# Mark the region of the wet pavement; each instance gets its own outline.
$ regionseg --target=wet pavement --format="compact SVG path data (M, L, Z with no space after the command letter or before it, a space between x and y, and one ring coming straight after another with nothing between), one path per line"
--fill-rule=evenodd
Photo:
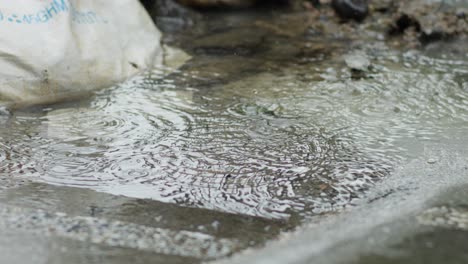
M184 49L193 58L178 70L159 68L79 101L14 110L10 115L0 114L0 263L197 263L222 259L229 263L340 263L415 263L444 258L451 263L462 263L466 258L462 249L466 239L466 156L463 147L468 141L468 67L466 39L432 43L417 49L401 48L374 23L345 24L310 13L212 13L204 19L195 16L176 24L165 16L167 43ZM362 54L369 65L363 73L356 76L346 60L350 54ZM457 244L449 249L440 245L451 239ZM240 255L230 256L245 249Z

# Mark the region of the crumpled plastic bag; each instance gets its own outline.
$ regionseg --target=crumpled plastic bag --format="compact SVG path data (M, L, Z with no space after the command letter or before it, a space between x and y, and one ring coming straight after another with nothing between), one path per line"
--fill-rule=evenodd
M13 106L52 102L80 95L97 89L111 86L141 71L161 64L163 59L163 50L160 43L161 34L138 0L14 0L16 1L0 1L0 101Z

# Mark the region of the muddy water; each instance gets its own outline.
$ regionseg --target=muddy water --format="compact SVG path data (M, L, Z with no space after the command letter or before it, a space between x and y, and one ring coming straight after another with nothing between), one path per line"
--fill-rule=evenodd
M337 212L355 203L377 182L389 175L396 166L422 154L425 144L449 138L467 140L468 114L468 53L462 42L442 43L418 50L402 51L394 48L377 33L368 28L364 35L366 41L350 41L345 38L316 38L312 33L299 37L286 37L280 32L272 33L263 27L251 27L252 18L248 17L212 25L192 36L191 48L192 60L179 70L157 69L134 78L121 85L101 91L92 97L76 102L16 110L9 116L0 116L0 175L4 189L31 181L61 186L87 188L95 191L136 198L144 198L191 208L207 209L219 212L273 219L307 219L322 214ZM372 63L371 69L361 78L354 78L343 60L343 55L357 50L364 51Z

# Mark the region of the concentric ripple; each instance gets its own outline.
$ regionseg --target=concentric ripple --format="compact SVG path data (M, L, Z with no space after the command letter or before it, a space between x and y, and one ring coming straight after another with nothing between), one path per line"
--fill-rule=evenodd
M47 108L42 111L16 111L0 129L0 177L21 177L61 185L84 187L116 194L153 199L182 205L271 218L281 218L296 214L306 217L338 210L352 204L379 180L387 175L401 161L418 155L425 143L447 137L464 137L468 126L468 101L466 77L466 60L435 58L420 52L400 54L385 49L373 51L373 69L366 78L354 80L340 58L335 58L312 70L310 65L285 68L280 74L265 72L225 84L194 88L189 86L194 79L179 71L167 77L156 73L137 77L122 85L101 92L89 100Z

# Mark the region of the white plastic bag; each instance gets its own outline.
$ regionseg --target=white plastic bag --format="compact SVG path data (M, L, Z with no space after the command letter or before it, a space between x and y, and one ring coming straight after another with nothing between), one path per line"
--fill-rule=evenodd
M161 63L163 57L160 42L160 33L138 0L14 0L16 1L0 1L0 101L15 105L21 105L52 102L108 86L121 81L140 71Z

